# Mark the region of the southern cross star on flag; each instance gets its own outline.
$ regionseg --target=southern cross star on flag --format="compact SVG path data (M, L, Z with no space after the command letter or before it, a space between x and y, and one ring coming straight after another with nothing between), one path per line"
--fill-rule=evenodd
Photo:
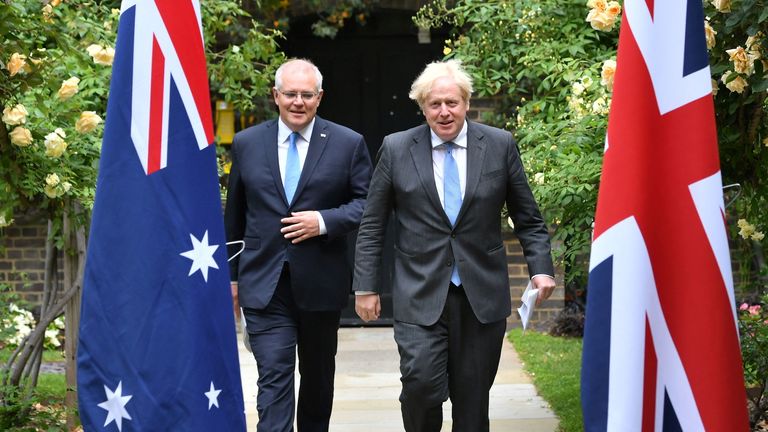
M86 431L245 431L245 420L218 179L200 11L198 0L131 0L122 3L118 35L86 265L78 353L78 391L80 419Z
M626 0L620 34L613 97L609 119L591 256L582 369L582 402L585 431L748 431L748 425L722 189L709 67L704 34L704 18L701 0Z

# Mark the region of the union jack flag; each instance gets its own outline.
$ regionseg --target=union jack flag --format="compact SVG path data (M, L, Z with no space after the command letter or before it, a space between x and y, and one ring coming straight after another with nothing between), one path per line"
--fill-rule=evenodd
M704 19L701 0L625 0L612 99L592 247L582 369L582 401L586 431L747 431L748 425L728 243L726 231L710 74L704 34Z
M85 272L78 353L78 385L79 413L85 430L198 431L245 431L245 418L227 261L216 160L202 30L200 5L197 0L124 0L122 7Z

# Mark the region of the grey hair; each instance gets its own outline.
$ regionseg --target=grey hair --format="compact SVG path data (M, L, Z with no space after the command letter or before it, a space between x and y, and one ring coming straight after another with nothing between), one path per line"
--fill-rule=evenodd
M305 68L311 68L314 72L317 84L316 92L322 91L322 86L323 76L319 70L310 60L294 58L289 60L285 62L279 67L275 73L275 87L281 90L282 86L282 75L286 67L290 65L296 65L301 64Z
M454 59L446 61L436 61L428 64L425 68L412 84L409 94L409 98L417 102L422 107L436 80L443 77L449 77L453 79L459 88L462 96L465 102L469 102L473 89L472 79L462 66L461 61Z

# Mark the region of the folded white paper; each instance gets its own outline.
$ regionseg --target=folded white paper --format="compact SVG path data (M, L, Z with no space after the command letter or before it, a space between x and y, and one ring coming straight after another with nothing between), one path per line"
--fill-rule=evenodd
M530 280L521 298L522 304L517 310L520 316L523 328L523 330L526 330L531 316L533 313L538 295L539 290L532 287Z

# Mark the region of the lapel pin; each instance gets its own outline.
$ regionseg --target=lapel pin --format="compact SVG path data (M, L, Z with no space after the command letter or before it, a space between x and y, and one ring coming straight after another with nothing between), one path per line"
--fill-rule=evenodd
M321 133L320 136L324 138L326 137L326 134L325 133Z

